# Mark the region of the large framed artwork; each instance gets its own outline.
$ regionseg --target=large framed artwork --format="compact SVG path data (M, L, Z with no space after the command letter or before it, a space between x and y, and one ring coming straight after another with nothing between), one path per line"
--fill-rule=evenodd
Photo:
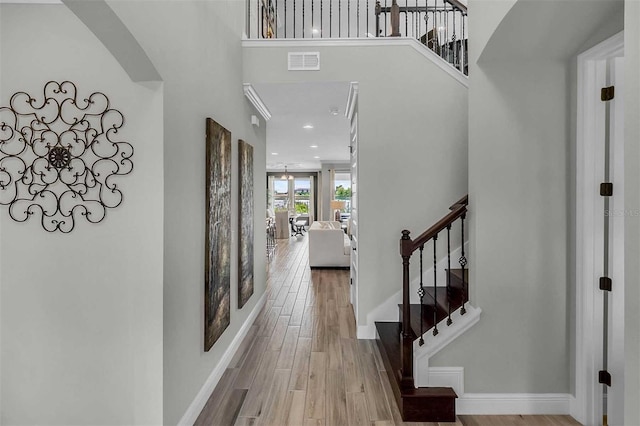
M208 352L230 323L230 280L231 236L231 133L211 118L207 118L206 123L206 224L205 247L205 289L204 308L205 316L204 339L204 350Z
M253 146L239 139L239 203L239 255L238 308L242 308L252 295L254 290L254 215L253 172Z

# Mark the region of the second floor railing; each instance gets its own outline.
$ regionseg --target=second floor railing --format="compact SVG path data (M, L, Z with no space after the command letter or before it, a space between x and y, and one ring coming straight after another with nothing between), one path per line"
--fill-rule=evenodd
M460 71L467 75L468 51L468 42L467 7L458 0L247 0L247 35L249 39L295 39L340 38L401 37L415 38Z

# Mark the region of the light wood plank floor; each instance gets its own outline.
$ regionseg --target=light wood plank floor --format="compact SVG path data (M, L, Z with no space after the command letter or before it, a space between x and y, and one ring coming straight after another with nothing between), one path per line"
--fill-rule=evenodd
M267 302L197 420L195 425L258 425L333 426L354 425L381 426L408 425L437 426L437 423L404 423L401 419L375 341L357 339L353 310L349 302L349 272L345 270L310 270L308 264L308 247L306 234L301 239L278 240L278 247L268 266ZM578 425L569 416L459 416L457 423L439 423L443 425L489 426L500 425Z

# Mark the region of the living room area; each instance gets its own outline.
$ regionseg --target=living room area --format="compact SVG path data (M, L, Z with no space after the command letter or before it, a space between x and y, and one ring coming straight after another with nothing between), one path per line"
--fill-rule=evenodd
M313 268L350 269L351 263L353 230L352 222L354 177L352 173L352 128L347 109L351 92L349 82L324 82L320 83L306 83L259 85L251 88L254 92L253 98L258 99L268 111L266 151L267 155L266 210L267 256L272 260L278 248L284 245L299 244L307 246L309 267ZM297 251L287 250L282 252L292 253Z
M318 198L318 178L319 172L286 173L282 175L276 172L268 172L268 203L266 223L267 231L267 253L270 257L279 243L296 243L309 244L309 263L311 268L349 268L351 249L351 189L350 172L330 169L326 171L330 178L325 190L331 198L329 202L329 215L323 215Z

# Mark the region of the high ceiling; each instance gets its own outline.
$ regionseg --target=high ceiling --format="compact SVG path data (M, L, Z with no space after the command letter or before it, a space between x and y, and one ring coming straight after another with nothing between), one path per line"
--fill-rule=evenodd
M274 171L284 170L285 164L289 170L315 170L321 168L321 162L349 162L349 123L344 114L349 90L349 82L320 82L315 83L257 84L253 86L272 114L267 126L267 170ZM303 128L308 125L314 128Z

